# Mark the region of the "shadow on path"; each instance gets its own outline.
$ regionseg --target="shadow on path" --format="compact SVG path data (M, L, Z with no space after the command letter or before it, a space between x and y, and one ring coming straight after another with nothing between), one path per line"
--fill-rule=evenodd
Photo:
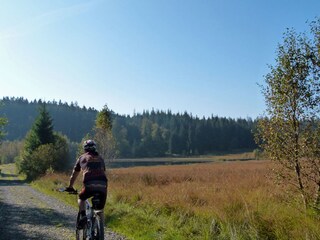
M21 240L28 239L55 239L50 236L49 227L55 227L59 232L59 227L73 228L73 219L71 220L63 214L57 212L57 211L47 208L37 208L31 207L21 204L20 205L7 203L2 201L3 200L1 196L0 198L0 231L1 235L0 239L17 239ZM2 192L0 188L0 196ZM46 229L44 233L43 229ZM32 227L32 229L28 228Z
M12 174L4 173L0 173L0 177L3 178L16 178L19 176L16 174Z
M59 236L59 227L74 229L74 219L71 219L66 215L48 207L39 207L34 206L33 201L37 201L37 197L28 197L31 199L25 199L23 190L19 196L19 192L12 197L8 197L7 193L11 192L11 188L19 187L25 185L28 189L27 182L23 180L19 180L17 175L11 174L2 174L0 181L0 239L17 239L21 240L30 239L58 239L53 236Z
M23 185L27 183L25 180L13 179L15 180L10 180L4 179L6 180L0 179L0 186L12 186Z
M1 173L0 176L0 186L9 186L22 185L26 183L28 183L24 180L21 180L17 174L13 174Z

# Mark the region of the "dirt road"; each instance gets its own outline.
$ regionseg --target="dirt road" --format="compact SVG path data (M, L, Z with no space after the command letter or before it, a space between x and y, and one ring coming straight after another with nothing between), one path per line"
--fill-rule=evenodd
M1 171L0 178L0 240L16 239L20 240L31 239L60 239L62 240L75 239L75 232L74 228L75 224L75 218L78 211L74 208L66 205L62 202L56 199L39 192L32 188L22 181L13 173ZM108 230L104 239L121 240L124 238Z

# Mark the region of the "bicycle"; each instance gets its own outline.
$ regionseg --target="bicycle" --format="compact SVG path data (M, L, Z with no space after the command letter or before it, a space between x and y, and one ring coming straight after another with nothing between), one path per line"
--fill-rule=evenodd
M103 240L104 238L104 228L102 218L103 210L98 210L97 207L100 203L99 195L97 192L91 199L91 205L89 200L87 199L85 202L85 206L87 219L87 223L85 224L84 224L83 228L78 226L80 216L78 212L76 227L76 240ZM78 194L77 190L73 189L64 188L58 190L62 192L67 192L71 194L77 195Z

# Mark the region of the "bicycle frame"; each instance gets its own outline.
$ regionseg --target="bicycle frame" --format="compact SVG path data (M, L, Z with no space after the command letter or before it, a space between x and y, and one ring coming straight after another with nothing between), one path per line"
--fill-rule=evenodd
M85 208L87 219L87 223L86 223L84 228L79 229L77 226L76 230L76 239L95 240L99 240L104 239L104 233L103 214L103 210L97 210L98 207L100 202L98 195L94 195L91 200L92 204L92 206L88 198L85 202ZM67 191L66 188L61 188L63 189L58 189L58 191L63 192L67 192L70 194L77 195L77 190L73 189ZM81 215L78 215L78 219L79 217ZM78 221L77 224L78 226ZM97 232L94 231L96 230Z
M86 235L88 239L92 239L93 228L93 224L95 220L96 219L100 218L100 216L99 214L103 213L103 210L97 210L92 207L89 200L88 199L85 201L85 205L87 220L87 228ZM93 201L96 199L94 198L91 200ZM102 227L103 229L103 226L99 226Z

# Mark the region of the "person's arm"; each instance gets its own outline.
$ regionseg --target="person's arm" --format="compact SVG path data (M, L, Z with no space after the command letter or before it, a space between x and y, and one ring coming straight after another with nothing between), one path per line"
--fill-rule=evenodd
M80 163L80 159L78 159L73 169L72 173L70 177L69 184L68 188L73 189L74 184L81 170Z
M75 181L77 178L80 172L81 171L77 171L73 170L72 175L71 175L68 188L73 188Z

